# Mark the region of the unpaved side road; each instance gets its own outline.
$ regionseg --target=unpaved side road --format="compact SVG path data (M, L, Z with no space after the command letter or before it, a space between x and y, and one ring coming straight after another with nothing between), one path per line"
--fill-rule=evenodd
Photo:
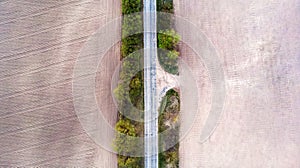
M29 0L0 1L0 122L0 167L89 167L112 168L117 167L116 156L95 144L82 128L75 113L72 100L72 75L75 61L83 45L92 34L111 19L120 15L120 0L53 0L49 1ZM112 99L109 95L110 89L110 79L119 60L119 47L115 45L106 55L102 62L104 68L100 66L97 75L97 96L104 95L106 101L102 107L106 109L104 114L108 121L113 125L115 121L117 112L113 106Z
M211 87L208 74L201 61L186 44L181 46L182 59L189 64L197 81L199 92L204 99L200 104L195 124L187 136L180 144L180 167L185 168L236 168L240 167L249 168L294 168L300 166L300 147L300 112L299 82L300 78L300 62L299 58L300 50L300 21L299 0L282 1L278 0L271 1L265 0L226 0L222 1L202 0L175 0L175 13L187 19L199 27L199 30L203 31L216 47L224 70L227 93L223 114L216 129L208 140L204 144L199 143L201 130L207 118L210 107Z

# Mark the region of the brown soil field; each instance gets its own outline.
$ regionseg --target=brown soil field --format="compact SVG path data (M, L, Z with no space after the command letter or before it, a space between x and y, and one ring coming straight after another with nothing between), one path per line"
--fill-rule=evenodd
M75 113L72 100L72 75L75 62L83 45L95 31L113 18L120 16L120 0L56 0L52 1L26 0L22 1L12 0L0 2L0 105L0 167L91 167L112 168L117 167L116 155L101 148L85 133ZM107 53L102 62L105 66L100 66L97 75L97 94L106 95L105 106L101 107L107 109L104 114L110 124L114 124L117 112L113 105L110 93L110 80L115 67L119 61L119 45L116 45Z
M181 16L196 25L208 38L213 44L219 54L225 77L226 95L223 113L215 130L208 140L203 143L199 143L201 131L209 113L211 101L211 88L210 79L203 63L191 49L182 43L181 48L182 59L189 65L196 79L200 95L205 99L200 102L196 120L191 130L180 144L180 167L187 168L236 168L240 167L249 168L297 168L300 164L300 133L299 93L300 65L299 53L300 43L300 21L299 0L282 1L278 0L269 1L265 0L226 0L222 1L206 0L175 0L175 14Z

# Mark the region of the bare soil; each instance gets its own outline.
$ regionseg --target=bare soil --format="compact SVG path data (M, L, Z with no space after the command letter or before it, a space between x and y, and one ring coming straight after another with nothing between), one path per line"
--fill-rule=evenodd
M117 167L116 155L109 152L96 145L83 129L79 122L75 113L72 101L72 78L75 61L82 47L89 37L100 27L113 18L120 16L120 0L89 0L29 1L22 1L12 0L0 2L0 87L0 145L0 167L91 167L112 168ZM115 66L119 60L119 46L114 46L107 54L103 62L107 68L99 68L97 89L101 95L106 95L106 111L105 116L112 125L115 121L117 112L112 103L112 98L108 96L110 91L109 84Z
M236 168L240 167L251 168L269 167L280 168L294 168L300 166L300 152L299 148L300 142L300 135L299 90L299 58L300 24L299 0L282 1L278 0L271 1L261 0L226 0L222 1L202 0L175 0L175 14L184 17L199 27L199 31L203 31L216 47L224 70L227 93L223 114L216 129L207 141L202 144L199 142L201 131L210 109L210 99L211 93L209 77L205 68L192 50L185 45L180 46L183 60L187 62L198 82L199 96L204 97L205 101L199 102L200 106L193 127L184 140L180 142L180 167L189 168L199 167L204 168Z

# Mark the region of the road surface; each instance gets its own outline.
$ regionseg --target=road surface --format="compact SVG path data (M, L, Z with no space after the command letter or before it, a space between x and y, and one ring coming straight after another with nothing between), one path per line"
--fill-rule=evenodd
M158 129L158 116L156 96L156 60L157 56L156 29L156 0L144 0L144 50L145 48L144 55L144 97L145 113L144 118L145 122L144 127L145 136L144 140L144 147L145 157L144 164L145 162L144 168L158 168L158 135L157 137Z

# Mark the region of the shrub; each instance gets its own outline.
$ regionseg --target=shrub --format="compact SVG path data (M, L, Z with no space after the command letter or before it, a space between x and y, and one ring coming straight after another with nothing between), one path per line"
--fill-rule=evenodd
M162 12L173 13L174 13L173 1L171 0L157 0L157 10Z
M139 165L142 165L142 158L136 157L130 157L122 156L118 156L119 160L118 158L118 167L121 168L138 168L142 167Z
M140 0L122 0L122 14L128 14L132 13L139 12L142 10L142 1Z
M172 29L170 30L168 30L160 31L158 35L158 47L164 49L168 50L172 50L176 49L178 43L180 39L180 36Z

